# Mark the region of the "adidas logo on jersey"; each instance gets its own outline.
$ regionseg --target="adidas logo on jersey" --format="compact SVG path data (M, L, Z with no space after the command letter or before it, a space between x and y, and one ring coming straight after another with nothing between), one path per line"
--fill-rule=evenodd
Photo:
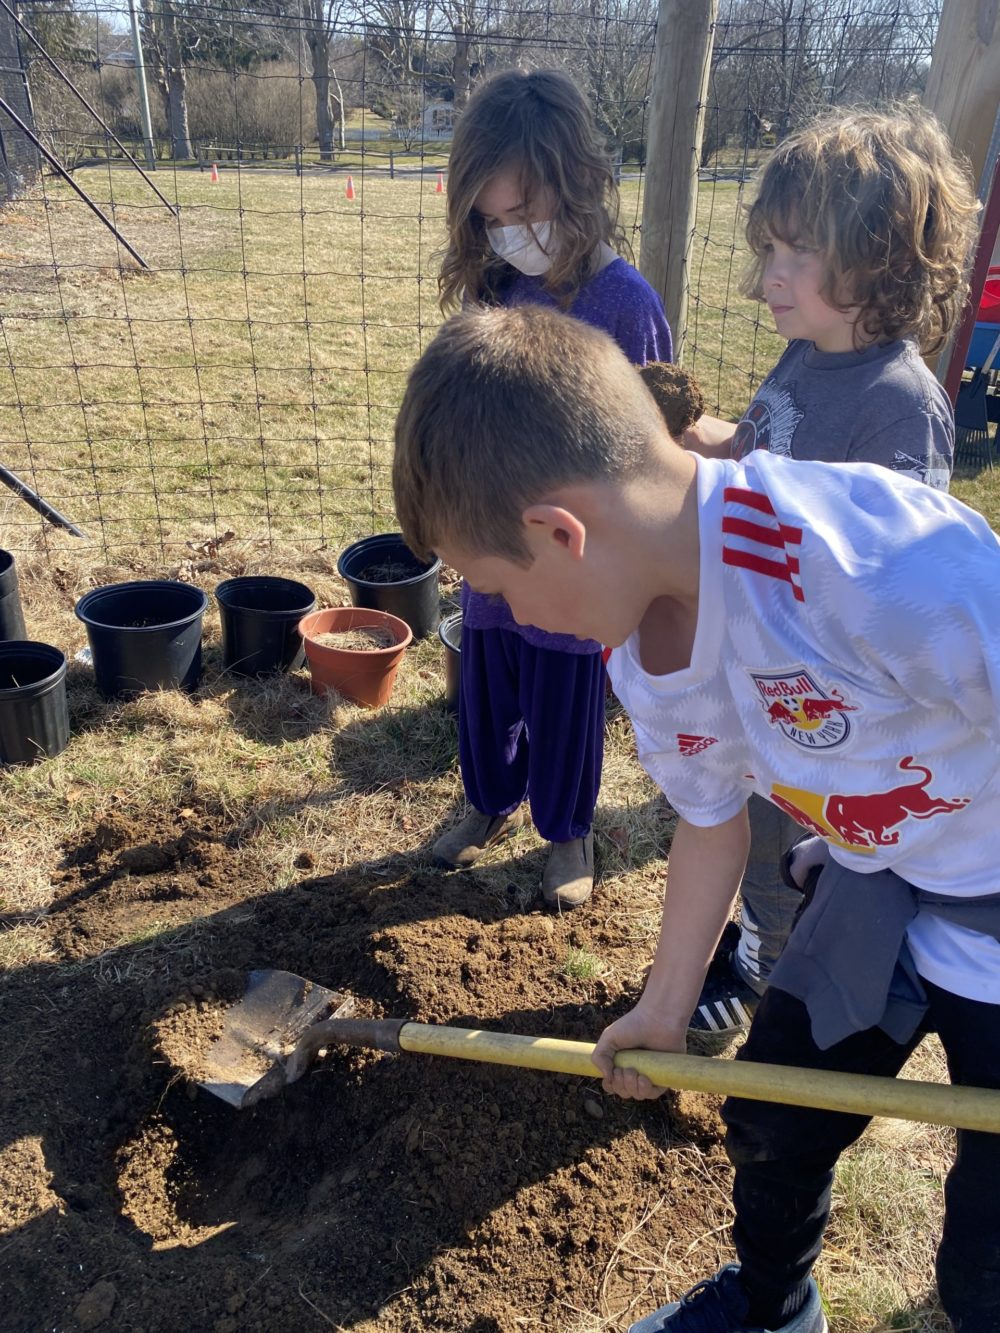
M677 738L678 745L681 755L687 757L699 754L717 742L717 738L713 737L678 733Z

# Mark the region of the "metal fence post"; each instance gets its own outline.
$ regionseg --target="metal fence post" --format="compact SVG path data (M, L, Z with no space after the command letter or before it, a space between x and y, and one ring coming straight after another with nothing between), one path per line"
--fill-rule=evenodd
M151 171L156 169L156 164L144 60L138 17L134 0L129 0L130 22L139 92L141 115L147 164Z

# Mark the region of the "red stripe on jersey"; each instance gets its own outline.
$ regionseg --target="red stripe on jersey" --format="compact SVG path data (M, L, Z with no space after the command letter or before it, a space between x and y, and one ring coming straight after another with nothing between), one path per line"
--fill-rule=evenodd
M765 526L749 520L728 516L723 519L722 532L748 539L766 545L775 546L796 545L801 543L803 529L779 523L777 527Z
M764 494L738 487L725 487L724 492L724 503L755 510L766 519L762 522L730 514L723 515L722 530L724 536L741 538L758 545L784 551L784 562L767 558L760 554L723 545L723 560L726 564L747 569L789 583L796 599L804 602L804 596L799 579L799 563L797 557L790 554L788 548L800 545L802 540L802 528L780 522L769 498Z
M688 757L697 755L717 742L718 738L693 734L677 733L677 740L681 755Z
M775 518L775 512L767 496L747 489L732 487L725 487L724 492L724 502L741 504L769 515Z
M785 563L769 560L749 552L723 547L723 563L736 567L744 568L789 583L796 599L800 602L804 601L804 594L796 579L799 569L798 559L790 558Z

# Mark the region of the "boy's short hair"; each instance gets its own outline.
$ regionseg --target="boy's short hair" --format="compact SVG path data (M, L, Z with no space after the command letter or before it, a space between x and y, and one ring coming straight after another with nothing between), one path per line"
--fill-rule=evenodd
M639 368L639 373L658 406L671 436L676 440L704 414L706 404L701 388L691 372L674 363L662 362L650 362Z
M579 482L615 481L643 471L652 441L666 436L661 416L635 369L608 335L566 315L539 307L471 308L445 322L412 370L396 424L393 484L397 515L408 546L423 556L443 542L477 555L495 555L526 564L532 557L523 536L522 511L564 486Z
M826 277L820 293L833 308L861 307L858 333L888 341L912 336L925 353L940 348L965 303L970 249L977 232L978 204L966 163L956 155L938 121L913 100L885 112L834 110L784 140L775 150L761 175L757 196L748 213L746 233L754 258L743 280L744 293L761 301L767 238L816 247L825 259Z

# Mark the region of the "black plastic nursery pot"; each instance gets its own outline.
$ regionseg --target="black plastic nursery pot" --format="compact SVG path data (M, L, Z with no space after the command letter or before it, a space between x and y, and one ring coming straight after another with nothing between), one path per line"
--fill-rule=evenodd
M7 765L28 763L40 758L58 756L68 745L70 730L65 681L66 675L66 658L58 648L42 643L22 640L0 642L0 763Z
M315 595L307 586L294 580L273 576L245 576L224 581L215 590L221 621L224 668L234 674L248 677L289 672L304 663L304 646L298 627L299 621L316 607Z
M445 679L445 703L448 713L457 716L459 708L461 659L462 613L458 611L444 618L439 626L438 635L444 647Z
M27 637L20 598L16 567L14 557L11 553L5 550L0 550L0 640L16 640L25 641Z
M419 560L406 545L400 533L380 534L359 540L344 550L338 561L338 573L348 586L354 606L384 611L405 621L416 638L426 637L437 629L440 620L439 601L439 573L442 562L437 557L430 563Z
M200 679L202 619L208 604L207 594L195 586L172 581L134 581L94 589L77 601L76 614L86 626L98 688L106 698L131 697L144 691L165 688L195 689Z

